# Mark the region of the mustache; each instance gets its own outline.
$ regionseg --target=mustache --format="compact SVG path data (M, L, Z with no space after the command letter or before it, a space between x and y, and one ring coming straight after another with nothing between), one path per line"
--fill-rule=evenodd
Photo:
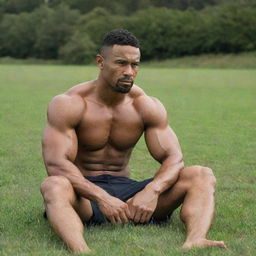
M121 77L123 78L119 78L118 81L123 82L131 82L132 84L133 81L134 80L128 77Z

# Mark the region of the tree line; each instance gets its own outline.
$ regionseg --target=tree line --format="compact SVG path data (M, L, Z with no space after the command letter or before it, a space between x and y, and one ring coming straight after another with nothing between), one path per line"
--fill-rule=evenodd
M25 58L60 59L65 62L81 64L91 62L97 52L104 34L109 31L116 28L124 28L134 33L139 39L141 43L142 56L144 60L169 58L187 55L195 55L205 53L235 53L256 50L256 1L246 0L231 1L224 4L219 0L195 0L143 0L139 1L129 0L118 1L90 0L61 0L0 0L0 56L8 56L18 58Z
M223 1L235 1L233 0L121 0L113 0L109 1L103 0L17 0L0 0L0 10L5 13L13 13L15 14L23 12L30 12L44 4L48 5L50 7L55 7L61 4L64 4L68 6L72 9L77 9L83 14L87 13L91 11L95 8L100 6L109 10L114 14L130 14L140 9L144 9L150 7L165 7L174 9L185 10L190 7L198 10L203 8L209 5L215 5L219 4Z

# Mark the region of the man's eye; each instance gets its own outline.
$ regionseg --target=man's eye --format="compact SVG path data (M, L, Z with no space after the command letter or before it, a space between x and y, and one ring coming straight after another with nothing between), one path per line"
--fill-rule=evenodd
M118 61L117 62L117 63L122 65L126 64L126 62L121 60L120 60Z
M132 63L132 66L136 67L139 66L139 63Z

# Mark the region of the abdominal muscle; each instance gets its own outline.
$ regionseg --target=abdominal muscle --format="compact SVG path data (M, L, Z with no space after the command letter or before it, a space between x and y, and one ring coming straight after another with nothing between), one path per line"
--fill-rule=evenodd
M116 176L120 176L129 177L130 173L128 165L132 149L126 150L125 151L109 150L106 148L95 151L81 150L78 151L77 157L75 161L76 166L78 167L84 176L97 176L105 174Z

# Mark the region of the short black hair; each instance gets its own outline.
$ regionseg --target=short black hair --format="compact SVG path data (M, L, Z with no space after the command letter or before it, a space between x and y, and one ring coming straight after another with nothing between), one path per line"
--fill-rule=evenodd
M139 40L130 32L124 29L116 29L106 34L103 39L102 48L108 46L112 46L116 44L119 45L129 45L138 48L140 47L139 42Z

